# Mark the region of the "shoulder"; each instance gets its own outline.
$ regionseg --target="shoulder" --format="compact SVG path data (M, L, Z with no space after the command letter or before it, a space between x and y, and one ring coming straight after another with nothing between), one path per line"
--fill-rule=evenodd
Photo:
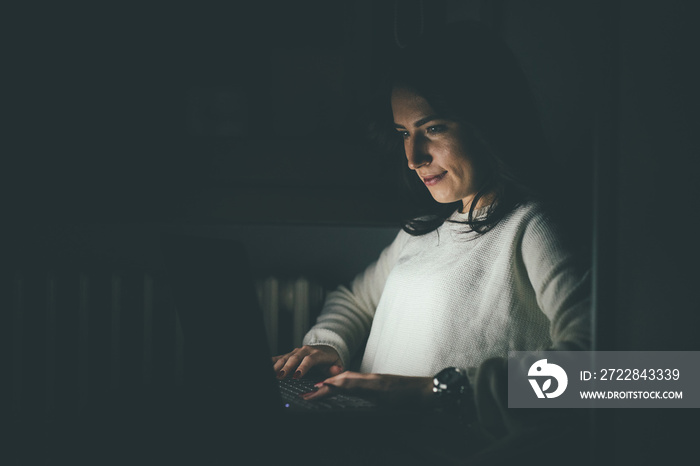
M411 235L402 229L400 229L397 234L392 244L393 247L394 245L399 248L403 247L412 237L412 235Z
M517 231L520 254L526 263L531 261L551 263L573 262L578 267L586 267L585 259L566 236L566 230L562 225L557 215L541 203L533 202L516 208L513 213L513 220L517 225Z
M563 245L561 228L552 212L541 203L535 200L519 205L506 215L499 226L517 241L523 250L528 250L534 248L541 250L563 249Z
M396 261L399 256L400 256L406 245L410 240L412 236L403 230L399 230L393 241L383 250L380 256L380 261L392 263Z
M557 230L555 219L542 203L535 201L529 201L516 207L499 222L504 229L515 230L523 234L537 234L542 231Z
M527 222L535 220L541 220L546 219L549 215L545 205L538 201L527 201L515 207L507 217L521 221Z

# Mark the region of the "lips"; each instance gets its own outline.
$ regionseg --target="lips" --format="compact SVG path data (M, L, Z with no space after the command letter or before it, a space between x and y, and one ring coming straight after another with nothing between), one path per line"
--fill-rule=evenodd
M432 186L440 182L446 176L447 172L447 171L444 172L440 174L432 175L430 175L421 177L423 181L426 186Z

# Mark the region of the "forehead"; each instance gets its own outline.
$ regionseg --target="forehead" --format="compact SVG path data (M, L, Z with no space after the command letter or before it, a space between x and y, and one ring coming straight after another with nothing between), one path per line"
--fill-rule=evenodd
M397 87L392 90L391 100L392 110L396 123L400 123L399 120L412 122L428 115L431 115L435 112L426 99L408 88L402 87Z

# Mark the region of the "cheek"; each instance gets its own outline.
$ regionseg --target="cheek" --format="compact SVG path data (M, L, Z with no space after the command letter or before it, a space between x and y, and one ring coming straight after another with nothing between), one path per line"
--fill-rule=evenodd
M451 157L449 163L452 171L454 175L464 182L468 182L474 178L474 165L469 157L462 153L457 153Z

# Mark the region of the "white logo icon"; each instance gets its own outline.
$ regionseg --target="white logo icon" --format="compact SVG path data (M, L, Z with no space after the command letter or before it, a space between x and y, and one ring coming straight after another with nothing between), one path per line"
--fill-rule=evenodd
M535 362L530 368L528 372L528 376L542 377L545 376L550 377L543 384L541 388L536 379L532 378L528 379L538 398L555 398L561 395L566 389L568 382L568 378L566 372L558 365L551 363L547 363L547 359L542 359ZM551 392L546 392L551 386L552 378L556 379L557 383L556 391Z

